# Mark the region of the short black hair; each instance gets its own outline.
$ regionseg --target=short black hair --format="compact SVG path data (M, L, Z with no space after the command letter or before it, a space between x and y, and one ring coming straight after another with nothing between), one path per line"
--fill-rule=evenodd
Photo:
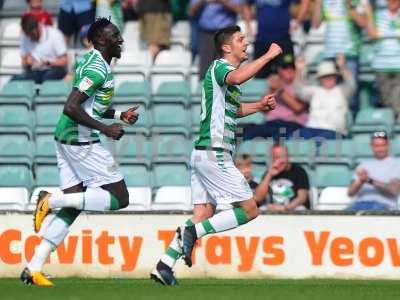
M104 29L110 24L112 24L109 18L97 18L90 26L90 27L87 34L87 38L91 43L96 44L97 44L98 39L101 35Z
M214 36L214 43L216 52L219 57L223 57L223 52L222 47L223 45L228 43L232 37L233 34L241 31L241 30L240 26L235 25L233 26L226 27L217 31Z
M35 17L32 15L26 14L28 15L24 15L21 19L21 26L24 33L28 33L32 31L34 29L38 28L39 24L39 22L36 17Z

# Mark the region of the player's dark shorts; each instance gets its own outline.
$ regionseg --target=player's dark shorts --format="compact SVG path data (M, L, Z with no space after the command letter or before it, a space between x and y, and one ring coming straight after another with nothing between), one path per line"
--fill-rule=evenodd
M94 7L89 10L78 14L74 12L67 12L61 9L58 18L58 28L62 31L64 35L69 36L73 35L78 33L82 26L90 24L94 22L95 18L95 11Z

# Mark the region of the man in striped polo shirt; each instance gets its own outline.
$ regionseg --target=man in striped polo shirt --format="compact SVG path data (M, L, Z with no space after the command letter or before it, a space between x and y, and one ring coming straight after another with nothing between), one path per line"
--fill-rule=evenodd
M192 218L185 222L185 226L178 228L175 237L151 274L151 278L159 283L176 286L177 282L173 274L172 269L177 259L182 256L190 268L192 264L192 250L197 239L207 234L228 230L244 224L257 217L258 213L257 205L252 192L245 178L235 166L231 156L235 148L235 135L237 119L261 111L265 112L275 108L276 102L273 94L264 96L258 102L250 103L240 103L241 92L239 85L250 79L264 66L283 52L277 44L272 44L269 49L264 55L240 68L241 63L248 59L247 49L248 43L237 25L218 30L214 38L215 48L220 58L212 62L205 76L202 86L202 91L200 133L191 157L191 177L192 199L194 206ZM217 204L232 207L215 215Z
M371 7L368 11L368 19L367 30L371 38L375 39L374 48L374 56L372 62L372 67L376 74L376 85L379 91L381 100L385 106L392 107L396 114L400 116L400 28L400 0L387 0L387 7L373 10Z
M64 192L51 194L45 191L40 191L34 216L34 230L44 238L36 249L33 257L21 274L21 280L26 284L49 286L54 285L42 273L43 266L51 251L56 249L68 233L69 227L83 210L96 211L116 210L126 207L129 203L129 194L122 175L118 171L118 167L111 154L100 143L99 134L102 133L108 137L117 140L122 137L123 132L121 124L106 125L99 121L103 118L117 119L129 124L135 123L138 117L134 107L125 112L119 112L110 108L114 87L113 76L109 65L113 57L120 58L123 40L117 27L107 19L101 17L93 23L88 32L88 39L93 43L94 49L85 55L76 69L73 85L74 87L67 100L55 131L57 162L60 175L60 188ZM44 219L54 208L62 208L49 222L47 226L40 230Z

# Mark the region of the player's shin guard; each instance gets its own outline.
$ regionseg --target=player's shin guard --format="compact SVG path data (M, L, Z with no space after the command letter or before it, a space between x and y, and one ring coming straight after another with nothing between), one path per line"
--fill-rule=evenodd
M241 225L246 224L249 220L246 213L241 207L223 211L217 214L212 217L201 222L196 224L195 227L197 238L199 238L207 234L225 231L231 229L235 228Z
M176 232L173 239L169 245L166 251L159 261L163 262L166 265L172 269L176 263L177 260L181 257L182 253L182 251L181 246L179 240L180 240L178 235L182 233L180 233ZM185 226L192 226L194 225L190 218L185 222Z

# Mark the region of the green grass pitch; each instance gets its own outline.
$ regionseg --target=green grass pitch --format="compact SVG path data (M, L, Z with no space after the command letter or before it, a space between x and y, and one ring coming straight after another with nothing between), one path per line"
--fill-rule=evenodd
M0 300L24 299L31 300L70 300L137 299L177 300L182 299L189 300L226 299L251 300L255 299L288 300L292 299L299 300L348 300L368 300L383 300L400 299L400 281L366 281L344 280L222 280L212 279L190 280L180 280L180 287L165 287L148 280L110 279L89 279L73 278L69 279L55 279L56 288L43 288L32 286L23 286L18 279L0 279Z

